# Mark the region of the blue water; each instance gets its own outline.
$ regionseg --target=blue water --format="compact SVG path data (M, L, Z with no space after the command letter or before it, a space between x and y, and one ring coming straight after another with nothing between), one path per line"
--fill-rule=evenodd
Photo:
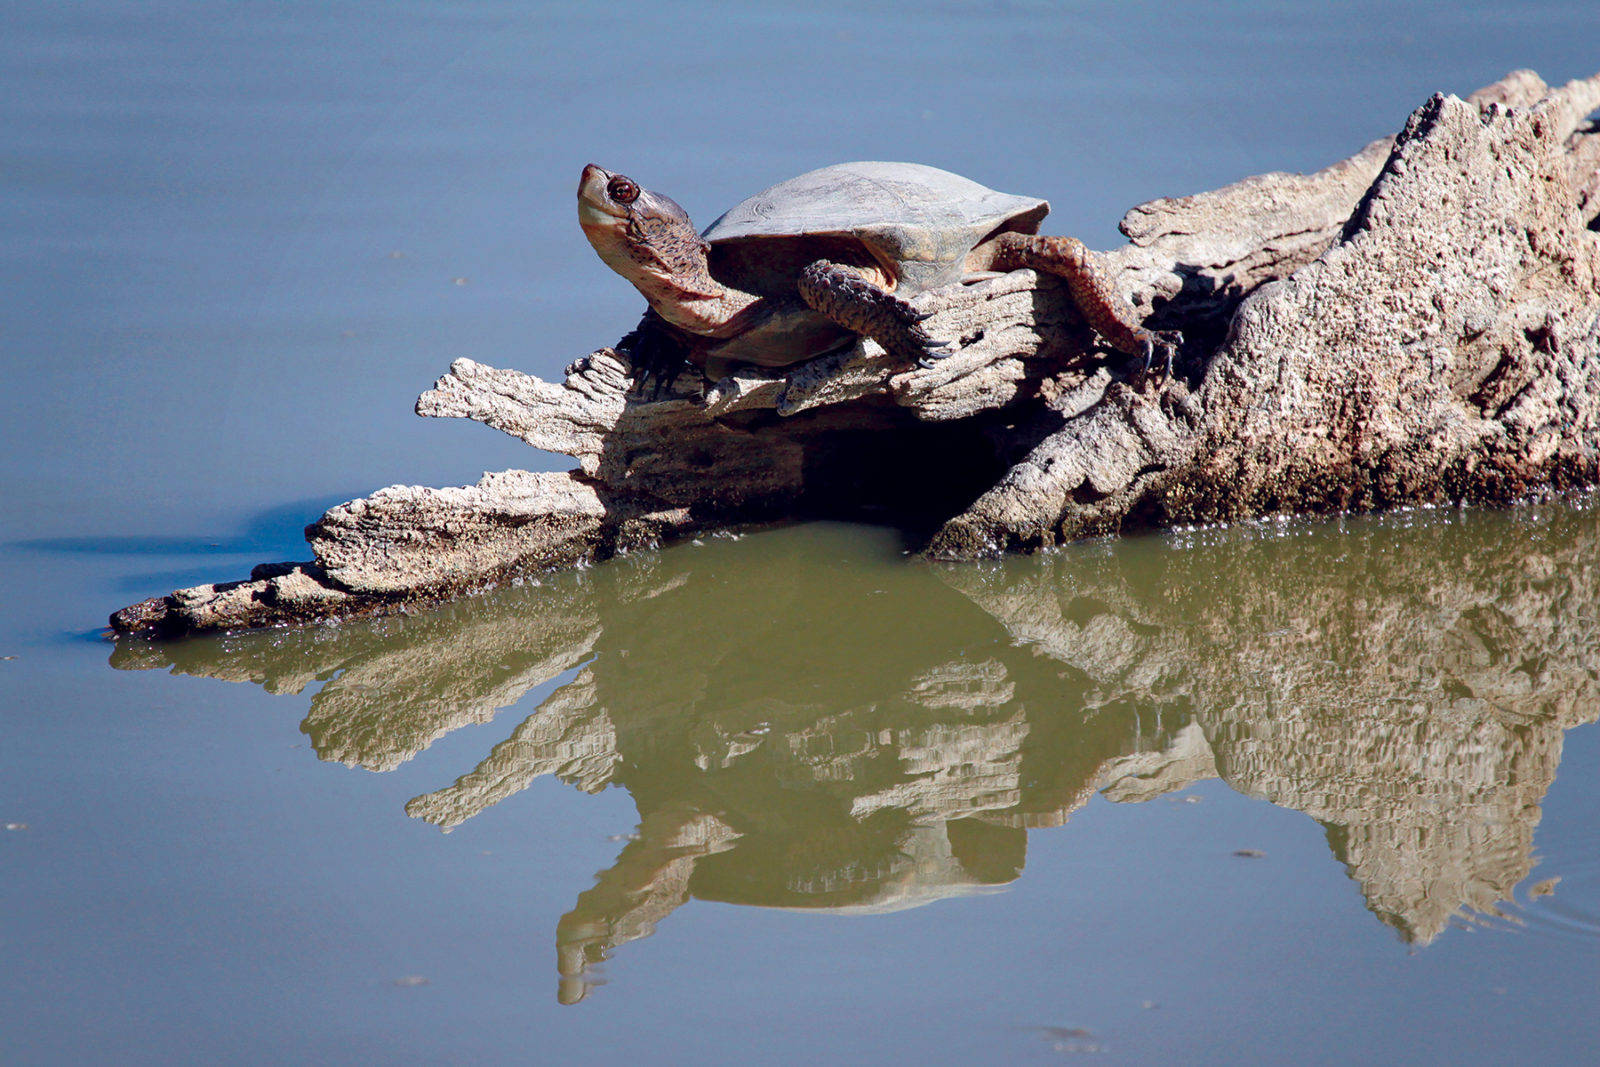
M1593 511L1298 526L1279 536L1165 535L1089 545L957 579L904 561L883 532L823 527L711 543L450 609L432 630L415 620L194 644L140 657L97 636L107 611L145 596L306 554L299 528L331 504L391 483L461 485L490 470L563 466L477 424L416 420L414 397L460 355L548 376L635 322L640 298L592 255L573 218L577 172L591 159L667 192L703 224L748 193L811 167L860 157L924 161L1052 202L1051 228L1109 248L1126 207L1273 169L1314 170L1393 130L1434 90L1466 93L1520 66L1556 83L1600 70L1600 13L1590 4L649 5L12 3L0 8L0 426L0 793L0 898L0 1062L811 1062L1298 1061L1573 1060L1599 1041L1600 788L1595 785ZM597 794L542 776L443 833L405 807L469 774L518 729L561 705L614 725L623 771ZM1516 879L1504 919L1402 891L1418 869L1459 888L1464 854ZM611 959L563 981L557 954L590 887L595 913L615 918ZM1101 773L1209 751L1214 771L1173 769L1175 789L1133 802ZM1011 795L954 791L960 812L933 812L904 783L976 774L989 766ZM1338 790L1272 728L1295 717L1353 771ZM1395 815L1381 790L1420 766L1416 803L1459 813L1448 833ZM1393 867L1355 827L1417 829L1415 867ZM650 835L667 824L710 835L701 857ZM1054 622L1007 609L1006 589L1024 606L1061 596ZM1391 633L1397 674L1366 671Z

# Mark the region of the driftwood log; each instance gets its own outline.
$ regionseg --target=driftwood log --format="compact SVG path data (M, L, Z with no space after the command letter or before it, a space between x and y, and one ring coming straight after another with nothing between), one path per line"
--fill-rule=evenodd
M596 560L712 529L821 516L876 519L901 525L928 556L955 559L1033 548L1143 525L1224 522L1280 512L1370 511L1401 505L1507 501L1594 484L1600 477L1600 144L1600 75L1553 90L1524 70L1463 99L1438 94L1414 111L1399 134L1312 175L1264 174L1212 192L1137 206L1121 222L1130 243L1099 258L1150 327L1181 330L1187 339L1171 380L1140 391L1084 324L1057 280L1024 270L921 297L928 332L957 350L931 369L905 369L870 341L778 374L748 371L713 382L683 376L667 397L634 396L627 358L607 347L572 364L561 384L460 359L416 404L419 415L473 418L580 464L568 473L492 473L470 488L393 487L334 508L306 529L314 561L258 566L249 580L196 587L136 604L111 616L114 630L163 634L260 626L377 613L437 601L532 571Z

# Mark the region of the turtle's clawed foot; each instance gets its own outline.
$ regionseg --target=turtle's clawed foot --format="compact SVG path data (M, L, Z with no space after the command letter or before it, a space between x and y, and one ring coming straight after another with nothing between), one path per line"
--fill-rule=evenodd
M951 344L934 340L920 324L934 315L932 311L920 311L908 302L893 296L895 317L899 320L898 327L873 335L892 354L919 367L928 368L955 353L955 348Z
M875 337L890 354L906 362L921 367L930 367L954 353L954 348L947 343L935 341L919 325L912 323L898 330L880 332Z
M955 350L950 344L942 342L934 343L930 341L925 347L922 356L916 360L916 365L924 369L933 367L939 362L953 355Z
M1142 348L1140 364L1131 376L1132 384L1142 392L1153 379L1158 387L1171 379L1175 357L1183 342L1181 333L1174 331L1150 331L1141 329L1137 336ZM1160 363L1160 374L1154 374L1158 358Z
M841 326L874 339L896 358L910 364L926 366L953 353L949 346L934 341L920 325L933 314L918 309L908 301L888 291L864 276L859 269L820 259L801 270L797 285L800 295L810 307Z
M616 349L626 355L634 373L634 393L658 400L664 392L670 392L678 376L687 365L685 346L652 310L646 314L637 327L618 342Z
M934 341L921 326L921 323L932 317L935 312L929 311L919 311L909 305L910 311L907 348L920 347L921 351L915 360L916 365L922 368L930 368L955 353L956 348L948 342Z

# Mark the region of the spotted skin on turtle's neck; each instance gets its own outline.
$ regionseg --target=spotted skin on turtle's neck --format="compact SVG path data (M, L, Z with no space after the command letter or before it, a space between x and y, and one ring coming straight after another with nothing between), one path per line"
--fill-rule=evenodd
M711 277L707 263L708 245L687 222L634 211L628 219L628 251L631 257L645 267L664 268L668 274L686 288L699 292L715 293L723 288Z

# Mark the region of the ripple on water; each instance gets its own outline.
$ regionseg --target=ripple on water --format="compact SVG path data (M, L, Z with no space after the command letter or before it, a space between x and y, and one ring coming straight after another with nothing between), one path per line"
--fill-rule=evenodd
M1519 913L1529 932L1560 939L1600 940L1600 911L1595 907L1600 898L1600 829L1591 829L1579 835L1581 840L1564 839L1560 843L1560 861L1544 863L1519 889L1518 900L1522 907Z

